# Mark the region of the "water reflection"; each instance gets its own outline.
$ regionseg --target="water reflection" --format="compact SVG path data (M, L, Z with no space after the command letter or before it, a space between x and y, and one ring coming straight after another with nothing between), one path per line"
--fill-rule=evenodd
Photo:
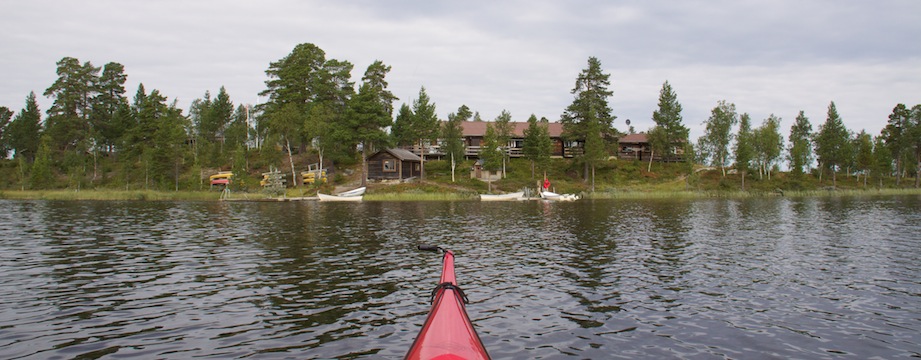
M412 341L428 310L428 294L438 279L439 257L412 250L419 243L437 244L456 250L458 278L471 300L468 310L492 356L501 358L631 358L896 357L919 356L921 277L917 265L921 252L916 235L921 218L919 197L808 199L682 200L479 203L475 202L332 203L0 202L0 358L141 358L400 358Z

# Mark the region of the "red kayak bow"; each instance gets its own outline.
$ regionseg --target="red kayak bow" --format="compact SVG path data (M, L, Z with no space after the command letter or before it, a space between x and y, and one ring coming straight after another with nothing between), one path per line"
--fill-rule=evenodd
M420 332L404 359L436 359L440 360L459 359L489 359L489 356L474 328L466 312L465 305L467 301L465 294L457 285L454 268L454 252L435 246L419 245L420 250L443 252L443 267L440 283L432 292L432 306L428 316Z

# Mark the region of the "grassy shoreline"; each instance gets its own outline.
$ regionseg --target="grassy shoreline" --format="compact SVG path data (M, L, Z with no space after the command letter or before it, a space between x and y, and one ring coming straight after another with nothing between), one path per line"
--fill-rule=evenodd
M906 189L824 190L790 191L665 191L658 190L646 191L611 191L582 194L585 199L694 199L717 198L763 198L784 196L789 197L829 197L907 195L921 195L921 189ZM221 194L213 191L180 191L124 190L5 190L0 192L0 199L15 200L54 200L77 201L221 201ZM365 195L364 201L474 201L479 199L474 192L419 192L415 191L393 192L382 189ZM273 199L261 193L238 193L231 193L230 199L238 201L256 201ZM291 193L288 198L296 198Z
M15 200L69 200L92 201L214 201L220 200L220 193L203 191L177 191L173 192L150 190L82 190L78 191L70 190L6 190L0 191L0 199Z
M720 198L757 198L780 197L832 197L865 196L906 195L921 195L921 189L872 189L860 190L848 189L846 190L811 190L789 191L717 191L713 190L695 191L637 191L603 192L584 194L586 199L671 199Z

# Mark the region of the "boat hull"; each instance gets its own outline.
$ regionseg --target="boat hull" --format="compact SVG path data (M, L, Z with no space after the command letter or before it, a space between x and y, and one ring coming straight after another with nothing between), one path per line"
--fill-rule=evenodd
M574 194L559 194L551 192L545 191L540 193L542 199L556 201L574 201L579 199L579 196Z
M344 196L330 195L319 193L317 194L319 201L330 202L358 202L362 201L363 195L355 196Z
M344 197L359 196L363 195L366 191L366 187L360 187L355 189L338 194L336 196Z
M482 201L512 201L521 200L524 196L524 192L514 192L516 193L503 194L499 195L481 194L479 199Z

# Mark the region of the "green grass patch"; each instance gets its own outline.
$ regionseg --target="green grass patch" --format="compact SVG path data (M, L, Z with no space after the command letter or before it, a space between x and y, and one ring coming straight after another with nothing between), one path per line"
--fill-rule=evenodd
M190 201L212 201L220 199L220 192L188 191L177 191L171 192L165 191L143 190L82 190L78 191L70 190L27 190L23 191L15 190L7 190L0 192L0 198L22 200L30 199L45 200L82 200L115 201L137 200L156 201L173 201L177 200Z

